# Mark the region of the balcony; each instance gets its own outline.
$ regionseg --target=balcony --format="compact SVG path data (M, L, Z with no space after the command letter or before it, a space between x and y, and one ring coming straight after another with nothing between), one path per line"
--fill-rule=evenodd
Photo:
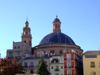
M50 62L53 63L59 63L59 60L58 59L54 59Z
M29 68L34 68L34 66L32 65L30 65Z
M57 68L53 71L60 71L59 68Z
M74 58L64 58L65 61L69 61L74 60Z
M22 68L28 68L28 66L22 66Z
M67 66L67 68L73 68L73 66Z
M73 68L73 66L65 66L66 69Z

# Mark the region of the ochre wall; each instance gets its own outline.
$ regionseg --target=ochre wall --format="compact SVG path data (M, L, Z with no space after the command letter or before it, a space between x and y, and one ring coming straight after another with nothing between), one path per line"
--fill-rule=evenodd
M92 72L96 72L96 75L100 75L100 63L99 65L100 61L100 55L97 55L97 58L85 58L85 55L83 55L83 67L84 75L91 75ZM91 68L91 64L90 64L92 61L95 62L95 68Z

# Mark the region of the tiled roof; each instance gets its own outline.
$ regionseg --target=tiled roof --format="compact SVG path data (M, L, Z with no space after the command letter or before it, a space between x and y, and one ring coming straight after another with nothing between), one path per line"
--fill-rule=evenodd
M63 44L70 44L75 45L74 41L68 36L63 33L59 33L55 32L53 33L51 33L47 35L43 38L39 44L39 45L48 44L58 43Z
M53 22L59 22L61 21L57 18L55 18Z
M100 55L100 51L87 51L82 54L84 55Z

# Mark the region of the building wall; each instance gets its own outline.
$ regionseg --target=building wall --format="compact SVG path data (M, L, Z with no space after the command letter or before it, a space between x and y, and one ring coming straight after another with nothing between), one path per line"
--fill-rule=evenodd
M51 75L56 75L57 72L59 75L64 75L64 60L63 56L54 56L50 58L50 71ZM53 62L51 61L55 59L56 59L60 60L57 62ZM58 68L55 67L58 66ZM56 70L57 69L59 70Z
M13 49L7 50L7 53L6 57L12 59L10 58L14 58L21 59L26 57L26 54L31 54L31 48L28 44L21 42L13 42Z
M70 45L66 44L67 45L63 44L49 44L45 45L41 45L34 47L33 53L34 52L33 54L38 57L43 56L44 52L43 54L44 50L48 55L50 52L50 51L54 50L54 52L55 54L53 55L61 55L60 51L64 52L64 50L70 51L68 50L73 50L79 53L80 54L82 54L83 50L78 46L74 45ZM65 47L66 46L68 47Z
M82 57L75 53L71 52L67 53L64 53L64 75L67 75L68 74L68 70L70 70L72 75L82 75L83 71L82 73ZM71 56L70 59L68 59L70 58L66 56L69 55ZM70 63L70 66L67 64Z
M84 75L91 75L92 72L96 72L96 75L100 75L100 55L97 55L97 58L85 58L86 55L83 55L83 65L84 71ZM95 68L91 68L91 62L95 62ZM93 56L95 55L91 55L89 56Z
M63 62L62 64L58 64L56 63L54 64L50 64L50 71L51 75L56 75L57 72L59 75L64 75L64 66ZM56 66L60 66L58 67L59 69L59 71L55 71L56 67ZM53 65L53 70L52 68ZM62 66L63 68L61 68Z
M40 58L33 57L35 58L30 58L26 59L28 58L22 60L22 65L25 70L30 73L30 69L33 69L34 74L35 72L38 64L38 60L39 62ZM50 71L49 62L50 64L50 59L48 58L44 58L44 62L45 60L47 62L47 66L49 67L47 67L48 71ZM29 67L31 64L29 63L33 62L34 67L30 68ZM24 63L28 63L27 64L28 67L26 68L24 68Z

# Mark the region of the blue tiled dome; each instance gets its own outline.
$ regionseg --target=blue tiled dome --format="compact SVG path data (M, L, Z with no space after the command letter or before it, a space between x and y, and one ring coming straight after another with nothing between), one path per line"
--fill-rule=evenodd
M74 41L68 36L62 33L61 33L53 32L55 33L51 33L47 35L43 38L39 44L39 45L46 44L50 44L55 43L66 44L64 43L69 44L75 45Z
M61 21L57 18L55 18L53 22L59 22Z

